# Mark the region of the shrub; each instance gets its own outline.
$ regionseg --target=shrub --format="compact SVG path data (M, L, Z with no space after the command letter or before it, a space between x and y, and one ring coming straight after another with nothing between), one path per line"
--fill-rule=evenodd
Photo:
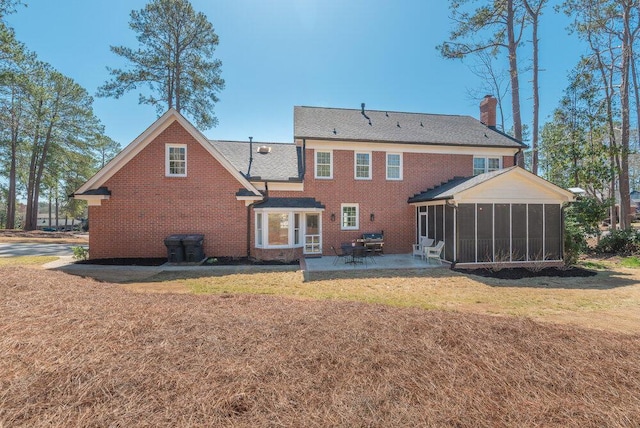
M73 247L72 248L73 254L73 258L76 260L87 260L89 255L89 249L81 246L75 246Z
M602 238L596 248L597 251L601 253L609 253L623 255L630 255L640 253L640 232L630 228L623 230L615 230Z
M580 254L586 251L588 246L585 236L585 232L574 216L568 214L565 218L564 252L564 265L568 267L574 265L578 260Z

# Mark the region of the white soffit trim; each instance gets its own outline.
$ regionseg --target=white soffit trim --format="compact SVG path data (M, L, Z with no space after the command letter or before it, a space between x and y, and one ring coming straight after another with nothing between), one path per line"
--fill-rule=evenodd
M332 150L388 152L405 153L455 154L465 155L508 156L514 156L519 150L518 148L508 147L465 146L426 144L410 144L386 142L365 142L351 141L347 142L318 140L312 140L306 139L306 149Z
M91 178L78 189L74 194L83 193L90 189L99 187L102 185L174 122L177 121L197 141L233 176L248 190L256 195L261 197L260 193L240 172L236 170L226 158L183 116L174 109L169 109L149 127L133 141Z
M83 200L87 201L89 206L100 206L102 201L102 200L106 200L110 199L110 195L74 195L74 199Z

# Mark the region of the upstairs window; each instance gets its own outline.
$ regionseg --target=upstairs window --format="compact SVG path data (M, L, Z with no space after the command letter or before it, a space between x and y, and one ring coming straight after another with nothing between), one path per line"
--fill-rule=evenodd
M187 177L187 146L183 144L170 144L166 146L166 176L171 177Z
M473 162L473 175L477 175L501 169L501 159L498 157L474 157Z
M332 151L315 151L315 178L332 179Z
M371 179L371 153L359 153L355 152L355 179Z
M402 180L402 155L393 153L387 153L386 160L386 180Z

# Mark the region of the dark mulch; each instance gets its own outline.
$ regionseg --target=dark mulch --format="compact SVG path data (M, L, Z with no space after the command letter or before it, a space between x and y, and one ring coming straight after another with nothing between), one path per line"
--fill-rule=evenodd
M217 266L215 265L226 266L246 265L271 266L276 266L299 265L299 260L286 261L278 260L258 260L250 258L244 257L210 257L202 264L204 265Z
M228 257L213 257L208 259L202 264L208 266L228 266L251 265L273 265L277 266L292 265L298 265L300 261L296 260L287 262L278 260L256 260L243 257L238 258ZM108 258L104 259L95 259L79 261L75 262L78 264L105 265L140 266L160 266L167 263L167 258Z
M451 269L457 272L485 277L500 279L508 279L515 280L524 278L547 277L561 277L565 278L572 277L589 277L597 275L597 272L577 267L562 269L549 267L538 271L534 271L526 268L507 268L496 271L482 268L474 269Z
M162 265L167 262L167 258L106 258L104 259L96 259L77 261L76 264L106 265L138 266L158 266Z

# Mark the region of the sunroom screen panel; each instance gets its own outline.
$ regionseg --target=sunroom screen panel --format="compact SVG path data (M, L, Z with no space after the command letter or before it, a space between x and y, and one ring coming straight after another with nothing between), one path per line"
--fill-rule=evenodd
M477 254L478 262L493 262L493 204L477 204Z
M457 244L457 252L458 262L465 263L472 263L476 262L475 215L476 213L475 204L459 204L457 211L457 227L458 231Z
M528 233L529 251L529 260L544 260L543 233L543 204L528 204L528 227L529 235Z
M545 258L548 260L559 260L561 257L562 234L561 219L561 210L559 205L549 204L545 204L544 208L545 214Z

